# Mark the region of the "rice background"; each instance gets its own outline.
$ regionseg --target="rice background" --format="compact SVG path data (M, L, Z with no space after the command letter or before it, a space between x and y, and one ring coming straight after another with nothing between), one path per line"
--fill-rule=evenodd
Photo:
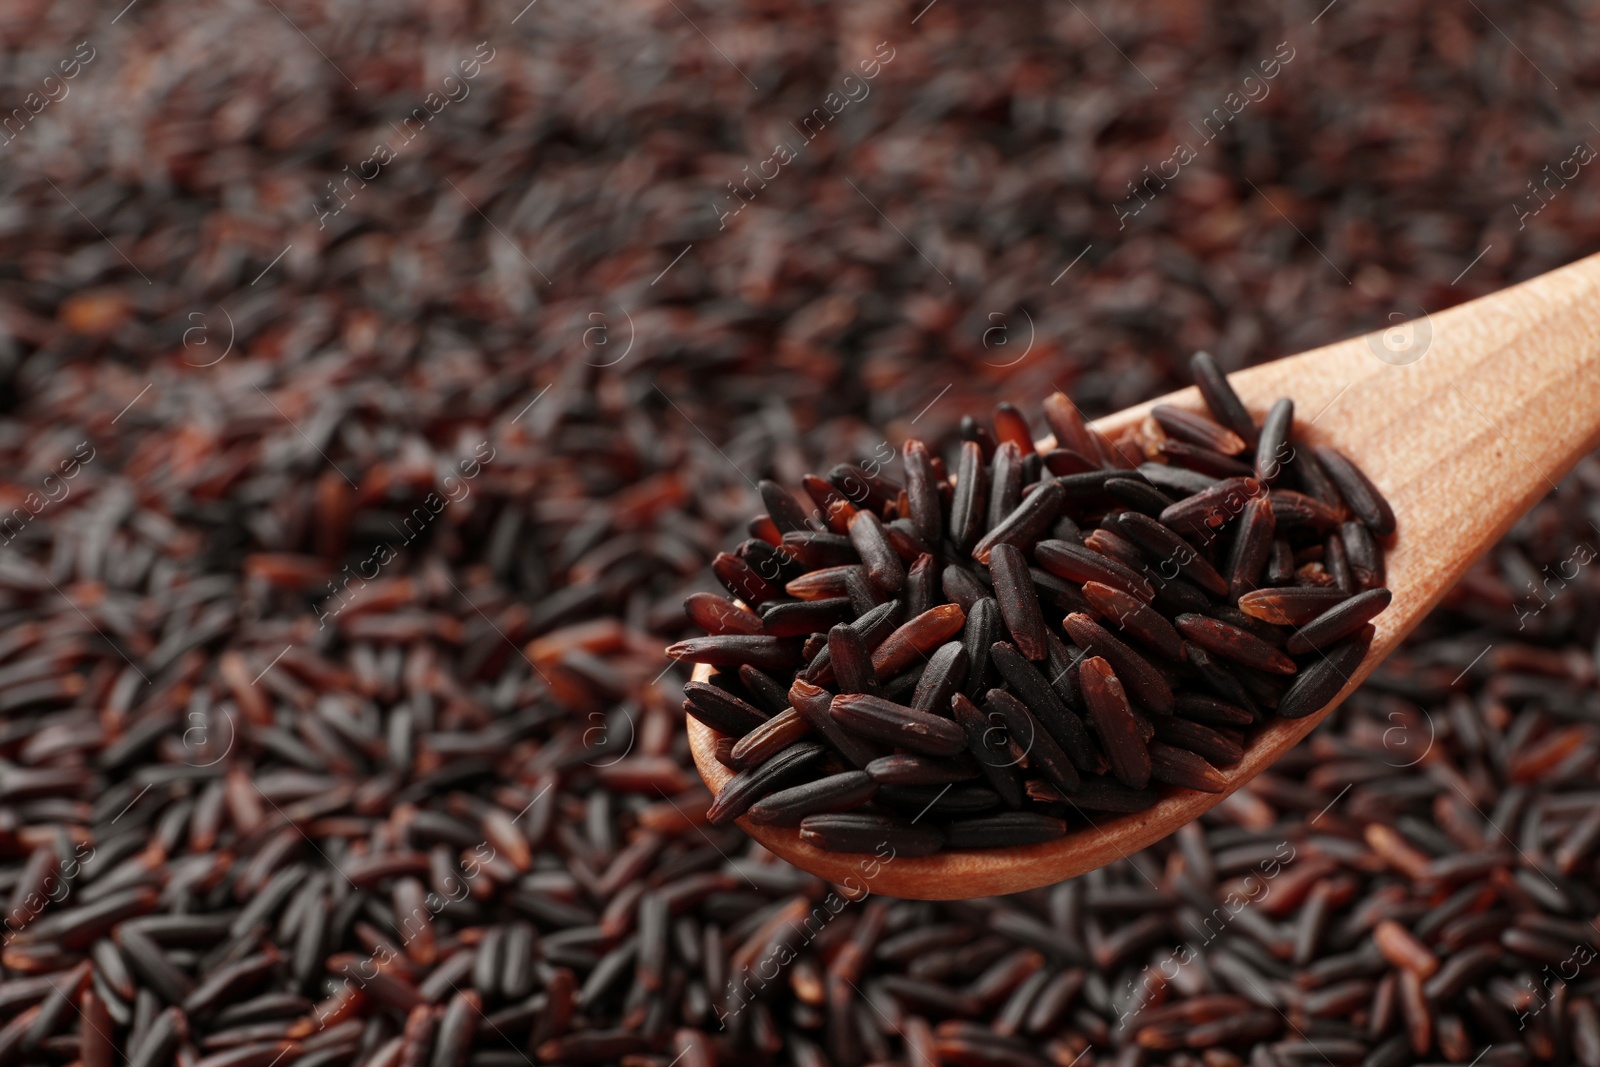
M435 916L450 954L476 949L484 924L515 913L513 882L575 909L520 910L547 936L618 910L620 925L546 954L535 995L558 1000L557 968L594 983L575 1029L615 1029L631 1007L654 1012L629 1055L741 1062L763 1045L793 1059L1003 1062L939 1020L964 1017L993 1032L1012 988L952 1007L893 982L813 1004L802 965L729 1035L717 1026L717 980L675 948L672 1008L629 1001L618 853L642 825L664 835L651 865L712 847L735 857L712 893L674 916L748 941L764 929L738 920L826 890L755 853L736 831L705 837L691 826L696 785L675 723L683 680L659 649L687 629L679 605L757 507L752 483L884 454L911 434L948 447L963 414L1064 389L1094 415L1182 386L1183 360L1202 347L1233 369L1438 311L1600 249L1589 162L1600 139L1594 9L1580 4L1301 4L659 3L135 3L9 3L0 14L0 491L0 575L2 755L12 767L63 773L7 792L1 873L27 928L27 857L45 847L160 835L170 857L227 844L241 869L201 911L238 907L284 862L316 869L328 908L362 892L398 914L412 889L338 879L351 860L439 837L371 803L361 828L310 823L293 806L339 775L474 826L486 816L458 793L514 811L539 793L574 827L530 840L529 872L493 870L481 911ZM1570 832L1583 800L1495 809L1508 782L1592 799L1600 588L1586 565L1556 587L1538 584L1591 537L1600 480L1591 463L1480 569L1405 655L1276 780L1244 795L1207 832L1303 841L1310 816L1335 801L1329 914L1385 881L1364 823L1411 826L1412 847L1462 845L1448 770L1421 784L1394 748L1427 732L1455 762L1476 761L1479 817L1521 836L1491 880L1515 913L1593 919L1593 862L1581 851L1551 896L1509 889ZM1074 887L998 904L845 911L833 937L931 924L1049 923L1087 956L1017 933L1000 948L1088 974L1082 995L1009 1052L1084 1063L1147 1055L1118 1023L1153 948L1175 942L1182 866L1171 843ZM1283 999L1227 1055L1353 1063L1383 1039L1318 1028ZM487 1033L506 993L457 979L438 999L487 1055L603 1061L625 1053L537 1045L527 1020ZM317 1002L337 983L332 954L371 951L348 927L303 935L285 918L275 936L306 947L280 983ZM1577 1027L1520 1056L1599 1063L1593 1002L1535 1016ZM1430 1034L1419 1059L1528 1040L1487 1033L1458 989L1432 1007L1471 1033L1458 1047ZM211 840L188 824L210 781L269 800L257 823L235 796ZM350 1014L369 1052L396 1038L406 1013L371 993ZM81 950L50 957L18 933L4 975L76 974ZM302 726L326 692L352 694L353 739ZM1249 994L1238 980L1191 968L1170 998ZM1465 700L1502 740L1473 747L1443 713ZM959 986L996 961L979 955L938 978ZM1292 930L1303 900L1284 893L1272 921ZM1111 900L1118 885L1153 891L1135 910ZM840 1027L878 1033L863 1046L836 1046ZM1338 755L1365 769L1342 779L1325 768ZM479 777L439 775L470 756Z

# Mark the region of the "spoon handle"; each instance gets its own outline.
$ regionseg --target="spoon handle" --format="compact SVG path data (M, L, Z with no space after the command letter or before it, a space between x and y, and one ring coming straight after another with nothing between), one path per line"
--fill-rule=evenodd
M1480 299L1377 333L1351 339L1232 374L1228 380L1258 415L1280 396L1295 398L1298 432L1315 443L1333 445L1356 462L1383 491L1398 516L1400 535L1386 562L1396 606L1379 617L1372 661L1380 660L1503 533L1600 441L1600 259L1599 254ZM1148 405L1103 419L1102 429L1116 429L1142 417ZM1165 400L1201 405L1194 389Z

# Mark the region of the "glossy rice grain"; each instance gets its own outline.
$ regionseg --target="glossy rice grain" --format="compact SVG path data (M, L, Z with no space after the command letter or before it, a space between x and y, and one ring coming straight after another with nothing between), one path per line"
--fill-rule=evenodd
M1074 613L1064 620L1065 629L1074 642L1089 654L1104 658L1117 673L1129 695L1152 711L1169 713L1173 705L1172 689L1164 677L1143 657L1116 638L1086 615Z
M1330 446L1316 446L1315 454L1330 478L1336 485L1351 511L1378 537L1385 537L1395 532L1396 522L1392 509L1380 491L1360 469L1340 452Z
M1285 648L1291 655L1301 655L1324 648L1357 631L1364 624L1382 612L1392 601L1390 590L1379 588L1360 593L1333 606L1292 633L1287 640Z
M1011 544L999 544L991 551L990 568L1001 616L1017 648L1031 660L1044 660L1047 654L1046 627L1035 586L1021 551Z
M749 770L740 771L723 786L707 811L707 818L714 825L726 824L741 815L758 799L796 782L808 770L807 766L820 758L826 750L819 744L801 742L790 745Z
M1039 564L1051 573L1080 584L1093 581L1118 588L1149 603L1156 593L1150 582L1125 563L1085 547L1069 542L1051 539L1040 542L1035 548L1034 555Z
M1230 456L1236 455L1245 449L1247 442L1239 433L1206 416L1168 404L1156 404L1150 409L1150 414L1166 433L1183 441Z
M1169 660L1182 659L1183 640L1168 619L1147 604L1119 589L1096 582L1085 582L1082 587L1084 595L1104 624L1110 623L1131 636L1143 646Z
M753 823L796 827L806 817L817 813L847 811L858 807L870 800L877 790L877 782L864 771L848 771L806 782L773 792L755 802L748 810L747 815Z
M1220 425L1228 428L1247 445L1256 442L1259 432L1253 418L1212 356L1204 351L1196 353L1190 360L1189 369L1196 386L1212 415Z
M833 698L830 710L833 719L846 729L868 739L902 747L929 755L954 755L966 748L966 736L955 723L948 719L865 694L843 694Z
M1080 777L1070 758L1057 742L1041 725L1029 708L1014 696L1002 689L991 689L985 697L984 711L990 715L997 716L1006 733L1007 744L1016 748L1035 767L1060 788L1070 793L1079 786Z
M1066 834L1068 826L1065 820L1032 812L1012 812L1008 813L951 821L946 825L944 847L952 849L972 849L1005 848L1038 844L1060 838Z
M828 851L870 853L889 859L898 856L912 857L928 855L943 847L943 834L931 825L918 825L902 817L859 813L812 814L800 821L800 838L803 842Z
M1121 683L1106 660L1092 655L1079 663L1080 681L1089 721L1110 761L1113 773L1122 784L1132 789L1142 789L1149 783L1151 772L1150 756Z
M1294 683L1278 704L1277 713L1286 718L1299 718L1320 709L1348 684L1351 676L1363 658L1372 640L1373 630L1370 624L1364 624L1349 638L1325 650L1298 675Z

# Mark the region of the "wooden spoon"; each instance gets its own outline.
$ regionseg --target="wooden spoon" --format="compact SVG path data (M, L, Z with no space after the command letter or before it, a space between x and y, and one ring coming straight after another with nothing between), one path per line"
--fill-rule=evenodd
M1384 492L1398 519L1397 535L1385 558L1392 605L1378 617L1372 649L1333 702L1305 719L1269 719L1234 767L1222 769L1228 785L1222 795L1176 789L1143 813L1105 818L1043 845L891 859L823 851L801 842L796 829L739 822L748 834L790 863L850 889L914 899L959 899L1016 892L1071 878L1141 849L1191 821L1266 769L1304 737L1385 658L1481 555L1600 440L1600 259L1599 254L1497 293L1379 334L1358 337L1236 373L1229 379L1258 420L1276 398L1295 400L1298 436L1315 444L1331 444L1355 461ZM733 773L714 758L716 733L690 716L687 720L694 760L709 789L718 793ZM1154 402L1205 410L1195 388L1102 418L1095 427L1111 435L1143 419ZM1404 759L1420 758L1430 739L1418 737ZM703 681L711 671L702 665L694 675Z

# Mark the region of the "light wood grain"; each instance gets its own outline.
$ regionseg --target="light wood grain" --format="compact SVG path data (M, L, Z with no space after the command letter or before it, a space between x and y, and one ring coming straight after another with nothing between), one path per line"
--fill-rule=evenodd
M1386 495L1397 515L1398 529L1385 561L1394 602L1377 620L1373 648L1336 699L1319 713L1300 720L1273 719L1257 736L1238 765L1227 769L1228 793L1244 785L1305 736L1386 657L1471 565L1600 439L1600 256L1594 256L1509 289L1421 320L1432 336L1422 357L1407 365L1394 365L1375 354L1386 350L1376 337L1355 338L1234 374L1229 379L1258 419L1278 396L1293 397L1300 438L1335 446L1359 464ZM958 852L884 862L867 880L860 857L824 852L801 843L796 830L741 823L748 834L789 862L837 883L868 884L873 893L917 899L958 899L1020 891L1079 875L1148 845L1197 817L1224 797L1180 790L1138 815L1105 818L1054 843L1011 850ZM688 725L696 765L714 793L732 774L713 757L715 733L690 717ZM1097 421L1103 431L1115 432L1144 417L1148 403ZM1203 411L1197 392L1188 388L1157 400Z

